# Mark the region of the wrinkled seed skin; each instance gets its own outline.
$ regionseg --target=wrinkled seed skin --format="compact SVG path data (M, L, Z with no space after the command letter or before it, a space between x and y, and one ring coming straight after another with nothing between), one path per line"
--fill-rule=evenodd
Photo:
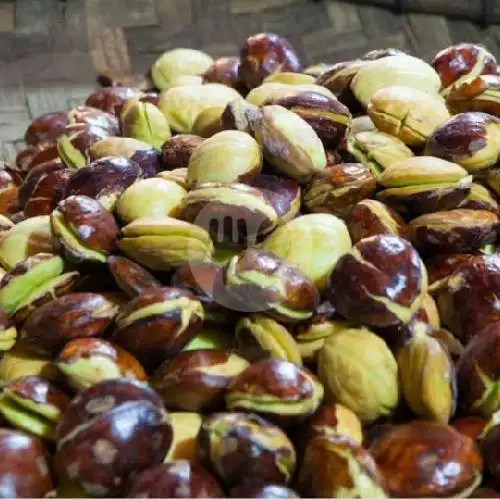
M467 413L474 409L474 405L483 399L488 387L488 383L496 384L500 379L500 322L489 326L479 333L469 342L458 363L457 368L457 378L459 393L459 400ZM498 407L490 408L491 412L497 411ZM494 389L489 388L488 394Z
M249 37L245 42L240 53L240 65L238 71L239 78L246 85L249 90L260 85L266 76L278 70L282 72L300 72L301 68L301 64L298 55L286 39L275 34L269 33L261 33Z
M71 228L72 232L84 246L96 251L100 251L106 253L111 253L115 247L115 242L119 234L119 229L112 214L103 208L99 202L89 197L88 196L71 196L60 202L57 208L59 213L64 217L64 222ZM65 246L63 239L60 243Z
M127 496L130 498L222 498L224 495L217 482L201 465L188 462L189 461L171 461L173 462L163 464L147 469L136 476L133 481Z
M500 216L500 212L496 206L488 201L476 199L471 199L467 197L456 207L461 209L482 210L490 211Z
M128 187L143 176L140 166L135 162L124 157L109 157L98 160L76 171L71 177L66 188L64 198L74 195L84 195L99 200L99 198L113 194L117 196L123 192Z
M41 143L54 141L64 132L69 120L67 112L51 112L42 115L35 119L29 126L26 131L25 140L28 146L33 146Z
M180 168L188 168L190 158L195 149L205 140L197 135L179 134L167 140L162 147L162 160L167 170L172 170Z
M482 64L481 74L497 74L497 65L494 57L490 54L482 61L478 61L479 51L478 46L468 43L451 46L438 53L431 63L441 79L443 89L447 88L460 78L468 75L478 62Z
M119 288L131 298L134 298L151 289L161 288L162 284L140 265L122 256L114 255L108 257L108 266Z
M469 158L487 146L487 125L492 123L500 125L500 119L485 113L475 112L469 112L456 115L435 130L429 139L427 146L427 153L452 162L460 162L461 159Z
M26 433L5 428L0 428L0 450L2 457L0 464L0 498L43 498L53 489L54 485L51 478L48 457L41 440Z
M448 328L461 340L466 343L489 325L500 321L500 315L497 304L500 285L500 257L494 253L493 255L481 255L475 256L462 263L449 278L446 285L440 288L436 296L436 301L442 322Z
M397 498L446 497L455 496L471 488L482 471L483 463L477 445L469 438L461 434L450 426L428 421L414 421L408 424L396 426L384 434L369 448L387 483L389 494Z
M68 476L92 496L122 496L126 484L133 474L162 462L172 443L172 426L160 399L153 390L143 384L123 379L114 379L98 383L76 396L69 405L57 429L57 450L60 455Z
M56 407L63 413L70 402L70 398L62 391L54 386L48 381L41 377L32 375L20 377L13 380L4 386L9 392L25 400L42 405L50 405Z
M397 236L405 239L409 239L409 231L408 226L404 219L394 210L388 206L375 200L371 200L371 203L375 204L384 214L383 218L374 210L371 205L360 202L353 206L348 222L348 227L351 238L354 244L358 243L362 239L377 235L382 235ZM390 220L389 224L385 221Z
M43 354L55 354L63 347L66 342L74 338L100 336L114 318L117 308L101 295L93 293L71 293L45 304L32 313L24 325L21 335L30 349Z
M488 211L461 209L457 209L444 212L436 212L418 217L410 222L410 238L414 246L424 255L431 255L439 253L469 253L487 244L495 242L497 238L497 233L500 226L498 215ZM440 227L440 219L443 219Z
M289 479L278 466L279 461L288 460L292 467L287 472L292 475L295 464L295 456L293 447L282 430L261 417L251 413L236 413L216 413L206 417L197 438L197 451L201 464L218 476L227 488L231 488L248 481L259 481L285 485ZM266 446L259 440L259 436L275 439L277 444ZM221 428L212 438L212 426Z
M421 300L426 284L425 269L416 250L404 239L391 236L379 235L364 239L357 243L354 248L360 252L363 262L350 252L340 258L330 277L326 296L338 312L349 319L369 325L380 327L395 326L403 322L383 304L373 299L369 294L385 298L405 308L411 307L416 300Z
M87 99L85 105L96 108L119 117L122 107L128 100L139 97L141 93L139 89L131 87L117 86L113 86L100 89L92 93Z
M230 352L217 349L207 349L181 352L171 361L167 361L152 374L151 385L163 399L167 408L185 411L204 412L222 410L224 406L224 397L225 391L229 384L235 377L222 373L216 374L216 366L226 364L231 356ZM207 374L203 372L204 368L211 369L211 373Z
M124 327L120 327L120 322L130 314L143 308L155 304L159 304L180 298L186 298L192 300L196 300L192 293L186 290L165 287L157 289L152 289L143 293L123 307L116 319L117 326L113 332L112 337L115 342L137 357L144 367L148 370L157 368L163 361L178 354L198 332L204 321L196 315L192 315L186 328L180 333L182 311L178 308L166 313L154 315L139 319Z

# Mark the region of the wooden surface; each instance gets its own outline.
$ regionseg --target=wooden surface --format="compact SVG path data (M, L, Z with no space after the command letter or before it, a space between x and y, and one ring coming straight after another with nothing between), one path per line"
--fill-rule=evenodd
M400 16L385 8L330 0L316 2L309 0L28 0L8 1L0 0L0 157L10 160L23 143L24 130L32 118L48 111L66 109L82 102L95 86L95 76L97 72L109 69L119 73L144 72L163 51L180 46L201 48L215 57L236 54L247 35L262 31L276 32L287 37L301 54L306 64L323 61L333 62L355 57L370 49L391 46L406 49L424 58L432 57L437 51L455 42L468 41L485 43L495 55L500 56L500 25L483 30L469 21L449 21L438 15L412 14ZM450 5L468 5L473 10L481 0L447 0Z

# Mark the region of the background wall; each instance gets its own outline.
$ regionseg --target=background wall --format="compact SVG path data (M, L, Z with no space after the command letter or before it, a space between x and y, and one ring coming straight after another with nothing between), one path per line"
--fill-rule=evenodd
M24 132L30 120L44 112L65 109L83 101L93 88L97 71L111 70L121 73L146 71L157 56L167 49L180 46L200 48L214 56L235 55L247 35L262 31L275 32L288 37L307 63L326 61L332 62L353 58L372 48L392 46L405 49L426 58L454 42L469 41L485 43L495 55L500 55L500 25L482 30L469 21L449 21L438 15L412 14L401 16L381 7L326 0L316 2L309 0L30 0L0 1L0 157L11 159L22 145Z

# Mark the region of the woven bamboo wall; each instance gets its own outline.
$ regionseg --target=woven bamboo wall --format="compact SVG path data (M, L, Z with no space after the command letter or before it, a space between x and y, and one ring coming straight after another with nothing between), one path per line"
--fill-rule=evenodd
M440 49L460 40L484 43L496 54L500 56L500 25L483 30L469 21L447 20L441 16L412 13L402 16L382 7L329 0L188 0L29 0L0 1L0 156L10 159L21 146L26 126L32 118L47 111L67 108L81 102L93 88L96 72L110 69L120 73L146 71L155 58L165 50L178 46L201 48L216 56L237 54L244 39L255 32L272 31L288 37L303 57L305 63L341 60L354 57L372 48L391 46L406 49L423 57L430 57ZM481 0L408 0L408 4L448 4L457 9L468 6L473 14ZM381 5L392 4L394 0L372 0Z

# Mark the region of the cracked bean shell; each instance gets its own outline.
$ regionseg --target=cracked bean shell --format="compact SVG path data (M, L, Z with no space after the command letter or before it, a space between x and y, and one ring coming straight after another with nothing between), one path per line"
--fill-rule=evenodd
M377 235L390 235L408 239L408 227L406 221L394 210L387 205L379 201L370 199L366 199L357 203L352 209L348 223L348 227L353 243L357 243L362 239Z
M92 162L110 157L124 157L138 164L144 177L151 177L155 175L164 168L161 158L161 154L151 145L143 141L128 137L109 137L96 142L90 146L89 153Z
M155 466L147 469L139 473L133 480L127 495L128 498L221 498L224 496L222 491L216 480L200 465L191 463L186 460L174 460L167 463Z
M21 337L29 349L42 354L55 354L70 340L75 338L92 337L101 335L116 315L118 307L102 295L94 293L71 293L46 303L31 314L21 330Z
M197 438L198 456L202 464L206 466L208 470L213 471L226 487L233 487L247 480L252 481L259 480L286 484L291 481L296 465L296 456L295 449L284 431L262 418L252 413L217 413L209 415L205 418Z
M374 175L368 167L360 163L341 163L334 165L328 166L321 172L315 175L304 191L303 202L306 208L312 212L319 213L330 213L348 221L352 209L355 204L373 195L377 182Z
M108 255L115 249L116 241L119 234L119 228L112 214L105 209L99 202L87 196L78 195L68 197L61 201L51 215L51 226L53 234L65 257L70 261L75 263L90 262L105 263Z
M373 94L368 109L368 113L373 122L380 131L388 133L400 139L409 146L423 146L437 127L441 125L450 118L450 114L443 99L438 95L399 85L394 85L382 88Z
M326 166L326 155L324 147L320 139L312 127L298 115L281 106L275 105L261 107L262 113L255 118L250 120L251 126L257 141L264 150L264 157L279 170L300 183L307 183L314 174L323 170Z
M379 327L386 327L409 323L412 317L420 307L427 288L427 274L425 266L417 252L408 241L395 236L377 235L359 241L351 250L339 259L331 274L326 292L326 297L340 314L353 321Z
M70 402L69 396L42 377L33 375L20 377L6 384L0 397L0 415L14 427L27 432L48 441L53 441L56 433L56 427Z
M442 324L448 328L462 341L466 343L489 325L498 322L500 318L498 307L498 288L500 284L500 258L497 254L469 256L449 274L447 279L437 291L436 300Z
M124 378L142 381L146 380L146 373L138 361L129 353L122 348L103 339L91 338L78 338L68 342L57 356L54 363L57 368L61 373L66 383L77 391L81 391L103 380L123 377Z
M172 439L172 428L169 417L158 395L146 385L138 382L121 379L105 380L94 385L74 398L69 405L57 429L57 450L67 475L91 497L122 496L132 475L157 464L161 464L171 445Z
M288 361L273 359L265 359L253 363L234 379L229 386L226 395L226 405L229 410L254 412L272 420L285 424L300 422L314 413L323 401L324 390L320 381L308 370Z
M481 112L466 112L454 116L437 128L429 138L424 154L438 157L459 164L471 174L482 174L492 168L497 162L500 155L500 118Z
M162 284L140 265L124 257L116 255L108 256L108 264L110 271L118 286L129 298L134 298L143 292L153 288L157 288L162 287Z
M446 497L468 497L480 483L482 478L483 462L478 448L473 440L461 434L452 427L442 423L415 420L407 424L397 425L388 430L371 446L370 451L385 478L390 496L399 498Z
M0 428L0 448L3 458L0 467L0 495L5 498L44 498L50 495L54 487L50 469L50 456L40 439L23 432L6 428Z
M497 62L494 56L484 47L480 45L471 43L460 43L447 47L436 54L431 63L441 79L441 94L446 96L463 81L468 78L483 74L497 74Z
M200 349L181 352L173 359L164 363L152 374L151 385L163 399L167 408L175 410L201 412L216 411L224 408L224 394L230 382L244 370L249 364L246 360L231 352L218 349Z
M123 157L116 156L99 159L80 169L72 175L66 187L64 198L74 195L84 195L99 201L104 208L111 211L115 208L117 200L126 188L138 180L142 177L142 170L138 163Z
M155 368L168 358L176 356L198 332L203 324L204 316L203 306L189 291L175 288L164 287L147 291L131 301L126 306L122 308L115 321L116 327L113 332L112 338L114 342L123 347L136 357L147 369Z
M499 227L499 219L498 215L489 211L464 209L453 209L455 210L441 211L423 215L412 220L409 225L411 241L420 252L424 254L449 253L469 253L485 245L496 241Z
M321 435L313 438L309 444L300 470L298 482L298 489L305 497L324 498L336 498L340 497L353 498L388 498L385 488L385 481L372 456L359 444L345 436L337 435Z

